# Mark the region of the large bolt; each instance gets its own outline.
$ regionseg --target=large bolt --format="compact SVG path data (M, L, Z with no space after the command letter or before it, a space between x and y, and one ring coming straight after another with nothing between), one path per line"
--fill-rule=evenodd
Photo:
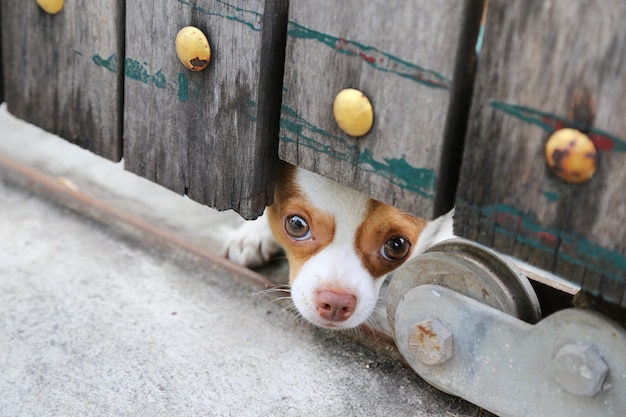
M436 318L429 318L415 324L411 329L409 333L408 344L408 348L412 355L418 359L422 364L431 366L442 364L448 360L453 356L453 335L451 331Z
M554 359L553 375L563 389L572 394L580 396L595 396L603 386L608 370L608 366L593 346L585 344L566 344L557 353Z

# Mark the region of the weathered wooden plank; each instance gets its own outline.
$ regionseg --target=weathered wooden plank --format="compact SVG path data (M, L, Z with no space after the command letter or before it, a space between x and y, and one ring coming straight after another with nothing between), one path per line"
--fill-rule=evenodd
M198 201L221 210L233 208L246 218L256 218L272 200L274 170L277 159L278 127L287 5L286 0L269 0L265 2L246 0L135 1L127 1L126 68L124 138L124 155L127 169ZM213 52L209 66L201 72L192 72L183 67L176 55L174 41L178 30L187 25L196 26L206 34Z
M581 284L587 290L625 306L624 285L626 278L626 195L623 191L626 175L626 88L624 82L626 71L626 3L620 0L597 2L590 0L557 0L549 2L518 0L491 0L489 4L484 41L478 65L475 89L457 198L455 230L458 234L494 247ZM600 153L599 168L591 182L580 185L567 184L550 173L543 154L546 140L555 129L572 125L588 132Z
M2 65L0 65L0 103L4 101L4 89L3 84ZM2 7L0 7L0 59L2 59L2 43L1 39L2 35Z
M279 155L282 159L336 180L380 200L427 218L433 216L435 192L444 173L440 172L448 111L451 104L451 91L459 51L473 50L475 37L463 35L466 20L473 24L473 31L477 33L481 2L471 2L472 19L465 19L464 2L449 0L437 2L421 1L329 1L291 0L290 6L282 107ZM339 129L332 114L333 100L338 92L348 87L357 88L366 94L374 106L374 126L368 134L360 138L350 137ZM451 147L447 151L452 153L460 151ZM463 57L468 60L472 55L465 53ZM453 135L459 129L449 129Z
M4 95L9 111L18 117L33 123L70 141L110 159L119 160L121 156L121 115L122 77L114 65L104 68L98 65L97 57L120 54L123 47L123 0L95 0L86 5L72 1L66 1L63 9L56 15L46 14L35 1L3 0L1 4L2 54L2 63L4 75Z

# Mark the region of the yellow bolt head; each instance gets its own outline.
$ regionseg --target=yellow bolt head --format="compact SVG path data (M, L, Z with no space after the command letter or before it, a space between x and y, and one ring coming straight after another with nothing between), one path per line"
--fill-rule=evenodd
M372 129L374 115L372 106L370 101L365 94L358 90L352 88L348 88L341 91L335 98L333 105L333 113L336 121L341 130L347 134L354 137L359 137L368 133Z
M37 0L37 4L47 13L50 14L54 14L52 15L59 13L62 9L64 5L64 0Z
M200 71L204 69L208 66L211 56L211 51L208 40L202 31L196 27L189 26L181 28L176 37L175 43L177 56L185 67L193 71Z
M547 163L555 175L564 180L571 183L583 183L588 181L592 178L596 171L598 157L596 147L589 137L576 129L566 128L558 130L551 135L545 146L545 155Z

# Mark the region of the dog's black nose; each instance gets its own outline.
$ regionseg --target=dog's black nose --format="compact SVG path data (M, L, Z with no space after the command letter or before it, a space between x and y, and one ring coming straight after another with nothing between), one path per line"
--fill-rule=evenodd
M357 299L352 294L340 293L328 290L324 290L317 293L317 313L324 319L329 321L338 322L345 321L351 316L355 309L357 304Z

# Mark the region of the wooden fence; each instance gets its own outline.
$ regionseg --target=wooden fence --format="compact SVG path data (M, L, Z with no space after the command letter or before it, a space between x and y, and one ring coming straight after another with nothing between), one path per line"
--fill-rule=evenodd
M430 218L456 206L455 229L458 234L557 273L616 304L626 306L626 99L626 3L622 0L489 0L440 1L272 0L96 0L87 3L67 0L62 11L54 16L43 12L33 0L3 0L1 6L3 93L10 112L112 160L123 158L127 169L197 201L219 209L234 209L247 218L256 218L271 201L276 162L279 158L332 178L421 217ZM569 184L550 173L543 155L545 142L553 131L571 126L587 133L599 152L598 171L586 184ZM374 105L374 128L359 139L342 133L332 115L334 95L347 86L362 90ZM208 69L191 73L179 63L173 44L177 31L188 24L198 27L208 36L213 55Z

